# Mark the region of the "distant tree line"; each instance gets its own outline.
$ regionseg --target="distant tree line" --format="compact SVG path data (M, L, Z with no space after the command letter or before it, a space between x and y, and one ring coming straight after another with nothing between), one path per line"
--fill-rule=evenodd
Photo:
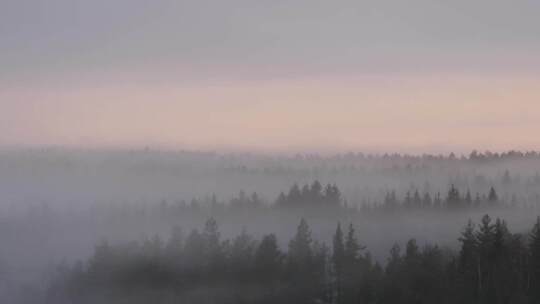
M461 245L458 252L440 248L436 245L419 246L414 239L408 240L403 252L398 244L394 245L384 266L373 260L370 254L357 238L353 224L345 229L338 223L331 246L312 238L310 228L305 220L301 220L293 237L284 250L273 233L256 239L245 231L232 239L222 240L216 221L210 218L202 230L192 230L185 239L180 228L175 228L167 242L156 236L148 240L121 245L112 245L105 241L96 246L94 255L86 262L62 267L46 298L47 303L207 303L397 303L516 303L540 303L540 216L528 235L512 234L502 219L493 220L486 214L478 225L469 222L463 230L459 239Z
M335 184L327 184L324 188L318 180L315 180L311 185L306 184L300 188L298 184L294 184L287 193L281 192L278 197L275 204L278 207L324 207L337 208L341 206L342 200L341 192Z
M491 187L488 193L482 194L476 192L474 197L469 189L464 193L462 193L452 184L444 197L441 196L440 192L433 196L428 191L421 194L419 190L407 191L405 196L401 200L397 198L395 191L388 191L385 196L383 203L381 204L368 205L364 204L362 207L363 211L376 210L391 211L401 209L430 209L434 208L455 209L482 207L495 207L503 205L495 189Z
M428 191L421 194L419 190L407 191L405 195L402 199L398 198L395 191L388 191L382 203L376 202L372 204L365 204L361 206L363 212L376 210L389 211L408 209L431 209L435 208L454 209L458 209L480 207L496 207L503 204L498 195L494 187L491 187L488 193L481 194L476 192L474 197L469 189L463 193L452 184L444 197L439 193L433 196ZM293 185L287 193L281 192L275 203L274 207L281 208L288 208L301 207L304 212L310 208L318 208L322 207L335 209L340 208L351 208L342 197L340 189L334 184L328 184L323 188L319 181L315 180L311 185L307 184L301 187L296 184Z
M446 193L422 191L414 188L399 196L395 190L387 190L380 200L366 200L350 203L343 197L342 192L336 184L323 184L316 180L309 184L300 185L295 183L287 191L281 192L275 200L269 201L262 197L256 192L248 193L241 191L233 197L227 200L219 199L216 195L212 195L200 198L194 198L189 201L182 200L172 201L163 200L156 203L112 203L93 206L91 210L83 210L80 215L113 217L120 219L133 218L156 217L169 220L176 220L181 218L236 215L254 215L287 212L302 216L323 214L335 216L357 214L386 214L413 211L443 212L475 209L487 212L491 209L498 208L522 207L525 205L518 205L514 199L502 198L494 187L490 187L486 193L472 192L469 188L464 191L452 184ZM44 203L33 206L26 212L32 221L46 220L51 221L61 217L63 213ZM530 204L531 210L535 210L537 203Z

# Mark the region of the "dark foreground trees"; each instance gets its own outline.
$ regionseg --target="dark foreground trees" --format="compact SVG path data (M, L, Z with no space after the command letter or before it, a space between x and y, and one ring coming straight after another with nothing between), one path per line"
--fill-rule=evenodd
M459 239L461 246L457 253L428 244L420 245L414 239L408 240L403 249L397 244L393 246L384 267L374 261L358 239L353 224L344 228L338 224L330 247L313 239L308 223L302 219L288 246L280 245L274 234L268 234L258 240L244 231L233 240L222 240L216 220L208 219L202 231L194 230L185 239L177 227L165 243L157 236L146 241L114 246L104 242L97 246L94 255L85 263L77 263L61 272L50 288L45 302L54 303L332 303L340 304L361 303L540 303L540 217L528 235L512 234L503 220L493 220L486 214L478 226L469 221Z

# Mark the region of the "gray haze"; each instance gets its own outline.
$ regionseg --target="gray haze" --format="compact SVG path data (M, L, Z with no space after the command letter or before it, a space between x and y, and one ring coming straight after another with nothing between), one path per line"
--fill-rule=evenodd
M490 154L493 159L471 159L460 156L411 156L350 154L327 157L312 155L300 155L292 157L265 156L254 154L228 154L193 152L170 152L146 150L118 151L43 149L39 150L4 150L0 155L0 226L0 263L2 279L2 298L15 299L20 290L18 286L32 286L38 292L55 272L55 265L87 258L93 253L95 245L106 238L113 243L150 239L157 234L166 240L173 227L178 226L187 233L194 228L200 228L208 217L216 218L224 237L234 236L244 229L258 237L269 232L276 233L283 248L291 236L300 218L305 217L312 227L314 239L329 242L337 222L354 224L361 242L367 246L377 260L384 263L389 249L395 241L402 244L409 238L416 238L420 243L435 242L450 250L456 249L458 234L470 218L477 222L484 213L505 218L513 231L526 234L539 211L540 193L540 159L537 154L518 155L512 154L500 159ZM417 190L429 193L434 197L439 193L443 199L452 183L463 193L468 190L484 195L493 187L497 189L502 206L495 208L484 207L456 211L423 209L385 214L363 209L383 205L387 193L395 191L400 200ZM320 213L307 208L293 212L282 211L273 207L280 192L286 192L295 183L301 185L315 181L337 184L342 191L344 202L351 211L344 213ZM234 206L236 200L251 196L255 191L264 207Z
M68 80L74 75L87 78L92 75L106 78L120 70L141 74L151 72L151 78L169 79L177 74L185 79L241 74L248 76L271 74L309 73L314 71L337 72L367 71L377 69L398 71L441 65L451 68L457 64L463 68L474 66L506 68L510 66L527 69L538 64L535 54L540 46L538 13L540 9L539 1L486 1L432 1L424 0L406 1L256 1L135 1L119 0L113 1L21 0L0 3L0 64L2 68L0 78L4 84L15 82L23 85L35 80ZM179 70L170 70L170 66L178 66Z

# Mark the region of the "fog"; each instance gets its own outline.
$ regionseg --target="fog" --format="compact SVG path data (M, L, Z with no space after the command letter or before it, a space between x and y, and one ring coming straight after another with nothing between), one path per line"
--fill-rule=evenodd
M167 152L147 150L117 151L46 149L42 150L6 150L0 153L0 190L2 194L1 208L22 211L30 206L43 205L71 208L87 207L96 204L124 203L135 204L151 203L164 200L172 202L215 195L226 201L241 192L256 192L265 199L271 201L295 183L310 183L316 179L323 183L334 183L338 185L345 199L353 205L360 205L364 200L381 201L388 190L395 190L400 196L413 189L434 193L438 192L445 193L452 183L462 190L469 189L474 192L487 192L492 185L507 199L513 195L519 196L524 203L530 201L538 191L539 160L536 154L527 155L487 156L485 160L469 160L469 155L463 156L433 155L417 156L390 154L346 154L334 156L301 155L291 156L267 156L252 154L230 154L187 152Z
M475 151L467 155L413 155L352 153L332 156L304 155L289 156L250 154L233 154L180 151L129 150L74 150L58 149L3 150L0 154L0 286L2 302L41 303L54 285L59 269L78 262L85 264L95 253L96 245L105 242L112 245L127 244L134 241L143 243L156 239L166 242L174 231L181 231L185 239L193 229L202 229L208 219L215 219L222 239L233 239L244 230L258 240L270 233L275 234L280 248L285 251L301 219L307 220L314 241L331 244L337 223L354 226L359 243L369 251L373 260L385 266L391 248L395 243L403 245L414 237L419 245L436 244L452 253L459 250L459 236L469 219L479 222L483 215L504 219L514 233L528 234L539 212L540 192L540 155L534 152L480 153ZM452 199L451 188L458 190L457 199Z

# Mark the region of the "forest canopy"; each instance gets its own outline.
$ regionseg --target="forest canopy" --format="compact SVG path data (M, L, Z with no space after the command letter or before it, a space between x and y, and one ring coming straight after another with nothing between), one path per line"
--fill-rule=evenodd
M258 239L245 231L231 239L222 239L216 220L209 218L201 229L194 229L185 236L180 228L175 228L166 241L157 236L143 241L114 245L104 241L95 247L95 252L89 260L61 268L48 294L49 303L134 303L187 301L194 303L315 303L536 303L540 300L540 216L528 234L512 234L504 220L485 215L477 225L471 221L464 227L459 238L460 248L455 251L432 244L418 244L415 239L408 240L403 247L395 243L383 264L373 260L369 251L358 238L353 224L343 225L338 223L330 245L313 239L308 221L301 219L295 233L286 246L281 246L275 235L269 232Z

